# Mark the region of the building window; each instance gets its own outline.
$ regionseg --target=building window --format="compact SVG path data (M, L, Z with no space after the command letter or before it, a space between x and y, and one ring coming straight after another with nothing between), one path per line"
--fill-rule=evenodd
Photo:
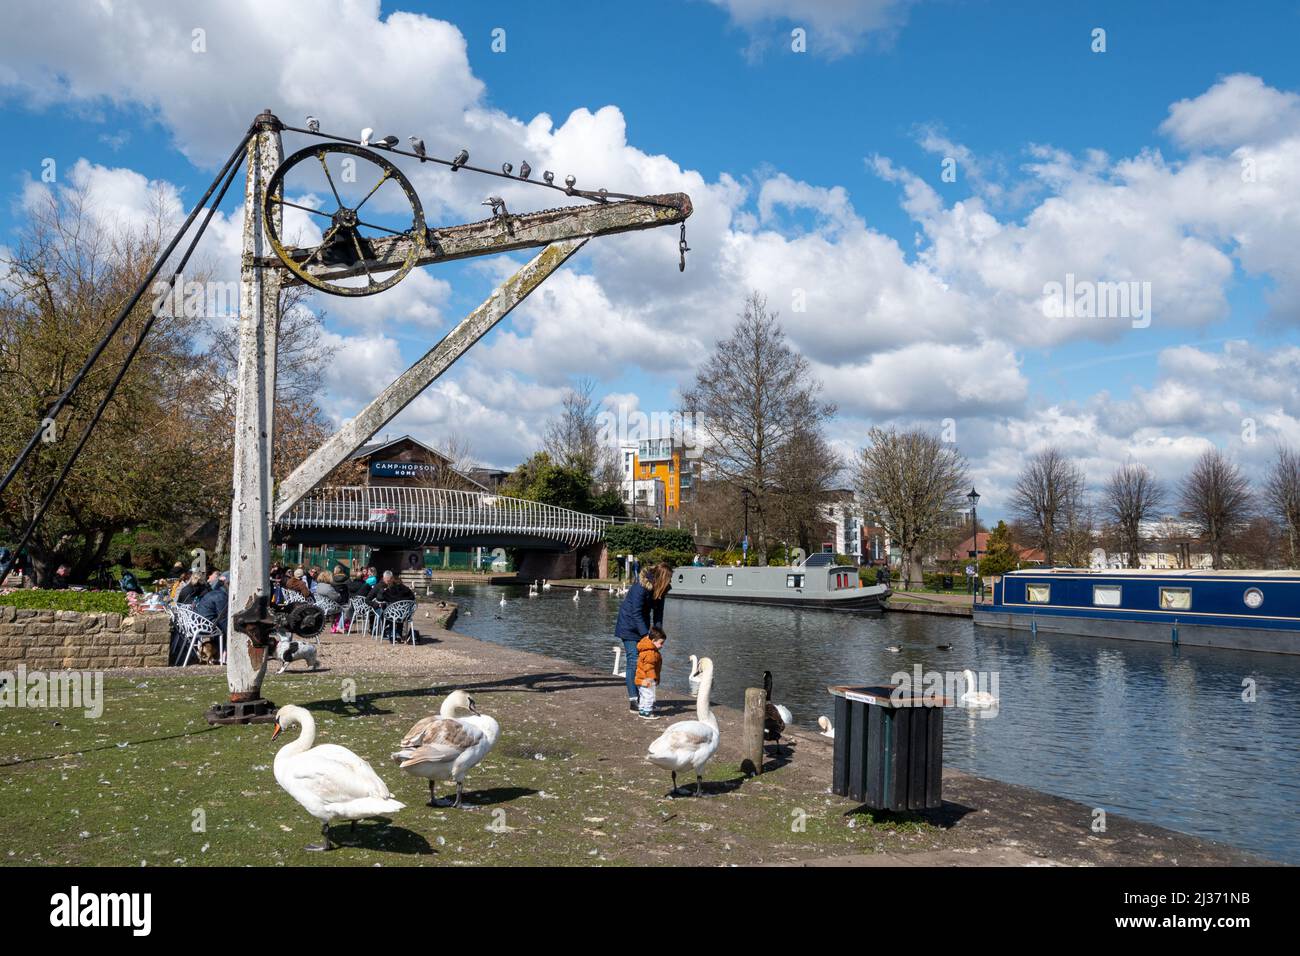
M1050 584L1028 584L1026 588L1027 602L1030 603L1045 604L1050 603Z
M1093 605L1103 607L1121 607L1121 587L1117 585L1094 585L1093 590Z
M1183 588L1161 587L1159 591L1159 607L1163 610L1190 610L1192 605L1191 588Z

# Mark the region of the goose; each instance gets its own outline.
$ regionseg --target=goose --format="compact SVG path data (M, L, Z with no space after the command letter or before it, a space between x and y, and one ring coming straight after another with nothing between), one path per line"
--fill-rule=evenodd
M962 672L966 686L966 692L960 696L959 700L965 706L978 709L997 707L999 703L998 698L990 692L978 690L975 676L973 672L968 669Z
M615 658L612 673L615 676L625 676L625 670L620 666L624 647L620 644L614 644L614 652Z
M700 674L697 656L692 654L689 658L691 666L688 678L689 692L692 697L698 697L698 693L700 684Z
M779 748L781 738L787 727L793 723L793 717L788 708L772 702L771 697L773 682L773 677L770 671L765 671L763 675L763 684L766 701L764 724L764 739L776 742Z
M694 768L697 780L695 796L702 796L702 769L717 750L720 742L720 732L717 720L709 709L709 696L712 684L714 664L707 656L699 661L701 677L699 694L697 698L697 719L674 722L648 748L647 761L672 772L673 796L678 794L677 773Z
M322 844L308 846L307 850L326 851L332 849L328 831L331 822L336 819L351 820L355 829L355 820L398 812L406 805L394 799L389 789L365 760L344 747L330 744L315 746L316 726L312 714L302 707L287 705L278 710L272 741L286 728L301 727L300 737L282 747L275 757L273 770L276 782L311 815L322 822Z
M821 729L819 735L833 739L835 736L835 731L831 721L827 716L821 715L818 719L818 724Z
M414 724L400 742L400 750L392 754L392 759L408 774L427 779L429 783L430 806L446 805L435 797L435 782L453 780L456 784L456 796L451 806L461 808L465 774L486 757L499 738L500 728L496 719L479 712L473 699L464 690L456 690L443 701L438 716L425 717Z
M935 645L938 650L948 651L952 649L953 645L949 643Z

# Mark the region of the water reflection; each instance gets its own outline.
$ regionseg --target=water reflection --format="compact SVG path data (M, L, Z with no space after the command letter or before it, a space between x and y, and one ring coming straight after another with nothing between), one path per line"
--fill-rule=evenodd
M677 600L667 604L664 682L675 691L687 692L688 655L711 656L716 663L714 702L740 708L746 687L760 686L764 669L774 672L774 697L792 710L797 724L815 730L817 716L834 711L826 685L839 682L882 683L898 670L998 672L1000 704L996 718L984 719L965 709L950 710L945 725L945 758L956 767L1225 842L1283 861L1300 863L1300 826L1295 809L1300 793L1300 658L976 628L967 620L899 613L873 617ZM472 636L609 670L613 659L613 629L619 598L599 591L573 603L571 591L555 589L529 601L524 587L458 586L455 597L470 614L455 629ZM1256 701L1242 701L1243 678L1256 681ZM511 603L496 606L503 593Z

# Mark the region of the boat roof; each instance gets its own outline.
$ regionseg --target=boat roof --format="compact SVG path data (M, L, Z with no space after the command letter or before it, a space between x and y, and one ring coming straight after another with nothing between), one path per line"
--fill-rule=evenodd
M1040 568L1038 569L1023 569L1007 572L1006 576L1077 575L1082 576L1127 577L1144 577L1229 578L1249 577L1254 578L1300 578L1300 570L1255 570L1251 569L1231 570L1187 569L1106 569L1080 568Z

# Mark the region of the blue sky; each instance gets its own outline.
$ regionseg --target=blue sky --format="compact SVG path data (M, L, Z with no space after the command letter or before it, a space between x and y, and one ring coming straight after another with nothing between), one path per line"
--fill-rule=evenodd
M621 192L688 190L695 202L688 273L679 277L670 231L596 241L394 424L435 443L459 433L487 463L507 467L529 452L567 381L589 375L612 404L668 410L699 360L728 328L748 288L762 290L841 408L831 434L847 456L872 424L953 422L993 516L1025 454L1052 442L1081 457L1094 484L1125 459L1144 460L1171 483L1208 444L1224 447L1257 474L1277 442L1300 443L1298 369L1300 177L1300 6L1294 4L894 2L890 0L694 0L653 5L321 2L317 4L123 5L52 16L48 4L18 3L0 49L0 130L11 147L0 175L0 245L11 242L50 156L61 178L99 189L109 214L131 223L150 188L174 186L177 207L196 198L251 116L267 105L295 124L310 110L331 130L418 133L443 156L466 144L477 162L530 161ZM426 272L371 300L318 303L348 371L326 381L321 402L340 421L482 299L508 266L484 260ZM1042 287L1069 272L1085 280L1151 282L1154 320L1145 329L1112 320L1054 323L1042 316ZM482 218L478 202L493 184L424 168L411 173L435 223ZM235 268L239 211L233 202L209 255L216 270ZM537 208L535 196L508 194L512 209ZM808 313L790 313L795 288L807 292ZM806 29L808 52L791 51L793 29ZM944 157L956 158L957 182L941 180ZM1258 163L1258 180L1242 183L1241 162ZM1106 52L1092 52L1094 28L1105 29ZM505 29L506 52L491 50L496 28ZM205 50L192 51L193 30L203 30Z

